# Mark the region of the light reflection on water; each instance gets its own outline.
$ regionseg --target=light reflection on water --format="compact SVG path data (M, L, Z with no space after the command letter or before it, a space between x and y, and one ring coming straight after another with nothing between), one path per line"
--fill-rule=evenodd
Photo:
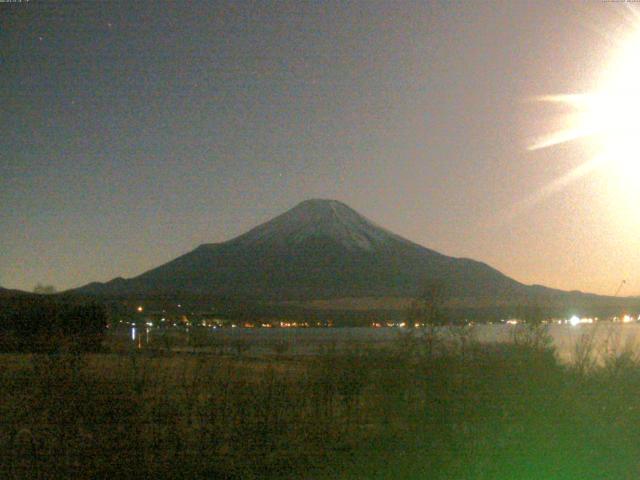
M139 345L142 339L138 334L137 329L137 327L133 326L130 328L130 333L131 339L134 343L137 339ZM148 327L147 326L144 333L145 343L149 344L149 338L150 330L152 330Z
M269 353L274 341L287 341L291 347L287 353L303 355L317 353L321 347L342 348L391 345L408 330L400 328L367 328L345 327L341 328L232 328L206 329L210 338L222 342L232 342L239 339L246 340L249 344L253 353ZM577 344L588 336L593 336L594 354L599 357L609 354L621 353L624 349L637 349L640 353L640 323L630 323L626 324L603 322L595 324L561 325L548 325L548 331L560 360L568 362L572 361ZM488 324L468 327L474 338L481 343L502 342L510 342L518 326L503 324ZM164 336L163 331L146 327L142 338L136 327L130 327L130 337L133 342L149 344L154 335ZM173 332L184 335L188 345L191 331ZM445 326L443 333L448 332ZM418 335L421 329L416 329Z
M619 323L601 322L596 324L560 325L548 325L547 331L552 340L558 357L565 362L574 361L576 349L579 343L592 338L593 354L600 360L606 355L622 353L626 349L637 350L640 354L640 323L629 323L625 324ZM492 325L478 325L473 327L476 338L482 343L512 340L514 332L518 327L507 325L494 324Z

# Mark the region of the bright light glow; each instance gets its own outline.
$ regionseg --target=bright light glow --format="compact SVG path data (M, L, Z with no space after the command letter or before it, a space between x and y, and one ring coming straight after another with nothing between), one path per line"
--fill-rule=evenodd
M628 37L622 48L610 66L604 70L608 73L603 79L601 89L597 92L581 94L550 95L539 97L538 101L564 104L574 109L576 114L569 116L569 124L562 130L551 134L538 140L529 148L533 150L548 147L589 136L594 135L602 147L602 154L612 162L624 167L625 172L640 176L640 163L637 158L640 151L640 124L638 117L640 106L640 29Z
M594 155L584 163L534 194L527 203L534 203L597 169L608 175L614 175L616 193L626 196L626 200L630 202L640 199L637 188L640 183L640 122L638 116L640 109L640 25L636 25L635 30L620 38L618 48L609 64L604 66L596 91L578 94L547 95L536 98L539 102L563 105L572 112L562 118L563 124L555 131L534 141L528 150L536 150L588 138L590 146L594 147ZM640 215L640 210L634 207L636 212ZM629 193L635 196L629 199Z
M635 319L629 315L624 315L623 319L622 317L622 322L625 323L630 323Z
M569 320L570 325L572 326L576 326L580 324L581 323L581 319L578 317L574 315Z
M138 312L143 312L143 308L142 306L138 306L137 309Z

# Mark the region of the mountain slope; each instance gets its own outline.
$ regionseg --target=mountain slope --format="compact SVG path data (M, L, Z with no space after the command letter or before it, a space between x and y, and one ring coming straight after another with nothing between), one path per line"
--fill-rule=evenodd
M25 296L32 295L28 292L12 289L7 289L0 287L0 297L8 297Z
M421 246L379 227L343 203L333 200L308 200L279 216L227 242L203 245L176 259L128 280L118 278L106 283L92 283L75 291L80 293L113 295L132 294L192 294L258 298L276 301L354 297L414 296L427 283L437 281L446 285L455 299L486 300L530 295L536 287L528 287L506 276L485 264L472 260L449 257Z

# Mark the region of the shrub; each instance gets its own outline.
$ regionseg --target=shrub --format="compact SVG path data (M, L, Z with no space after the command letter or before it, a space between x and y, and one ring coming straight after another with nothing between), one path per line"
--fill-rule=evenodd
M88 352L100 350L107 323L106 309L97 303L73 303L50 299L30 298L26 300L18 300L12 305L0 324L0 349L4 351L45 352L66 349Z

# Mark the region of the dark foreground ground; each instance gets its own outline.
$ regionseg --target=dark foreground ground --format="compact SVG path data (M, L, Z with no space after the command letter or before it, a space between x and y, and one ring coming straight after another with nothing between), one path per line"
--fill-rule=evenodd
M638 479L640 474L640 364L632 352L618 352L597 368L591 361L588 342L582 343L571 367L559 363L540 332L522 334L514 344L479 345L463 333L443 344L437 336L425 332L402 336L394 345L381 349L326 350L310 356L290 356L276 351L268 358L250 358L242 353L189 355L154 351L83 354L0 355L0 478L206 478L235 479L282 478L337 479Z

